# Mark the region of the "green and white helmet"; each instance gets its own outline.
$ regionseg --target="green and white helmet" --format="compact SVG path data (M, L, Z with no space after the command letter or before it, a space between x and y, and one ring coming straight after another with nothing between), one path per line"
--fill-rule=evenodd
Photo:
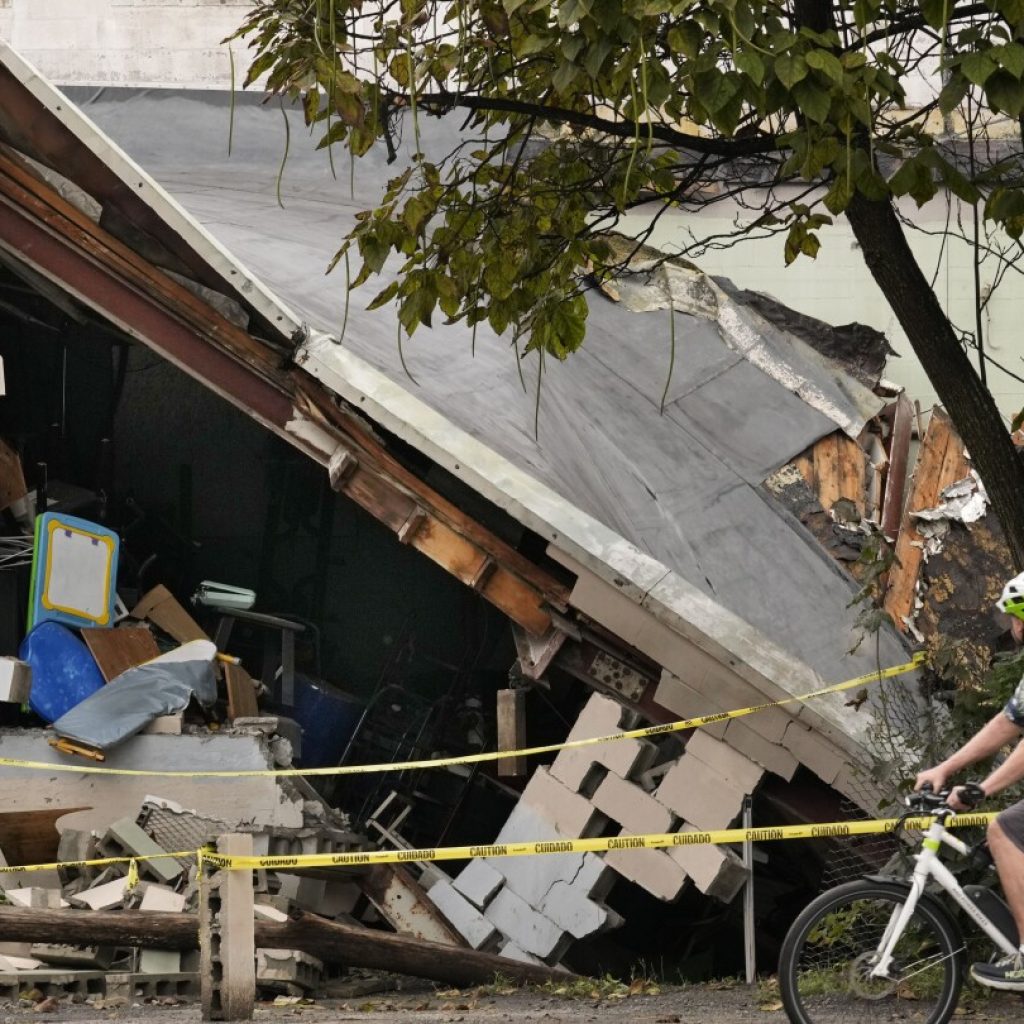
M1006 583L1000 597L996 603L999 610L1024 620L1024 573L1021 573Z

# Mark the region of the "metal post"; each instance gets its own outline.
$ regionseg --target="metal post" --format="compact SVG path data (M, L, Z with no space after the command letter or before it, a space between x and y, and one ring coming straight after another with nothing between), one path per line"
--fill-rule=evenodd
M754 867L753 842L749 837L743 841L743 861L747 874L744 890L744 944L746 981L749 986L756 983L755 921L754 914ZM742 817L743 827L749 832L752 827L752 800L749 795L744 798Z

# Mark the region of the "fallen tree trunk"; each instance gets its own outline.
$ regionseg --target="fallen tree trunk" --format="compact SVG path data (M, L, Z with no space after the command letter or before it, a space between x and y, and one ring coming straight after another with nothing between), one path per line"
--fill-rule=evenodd
M438 944L404 935L339 924L306 913L286 922L255 921L255 941L258 948L298 949L327 962L389 971L459 986L489 983L498 975L517 981L539 984L567 978L565 973L545 966L527 964L471 949ZM124 911L94 911L54 910L1 907L0 912L0 941L54 943L78 945L146 946L152 948L193 949L198 947L198 919L195 915Z

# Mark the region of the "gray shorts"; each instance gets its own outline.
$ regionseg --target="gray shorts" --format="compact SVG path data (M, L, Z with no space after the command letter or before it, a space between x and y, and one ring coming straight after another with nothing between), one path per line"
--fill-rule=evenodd
M1011 839L1020 850L1024 853L1024 799L1003 810L995 819L1006 836Z

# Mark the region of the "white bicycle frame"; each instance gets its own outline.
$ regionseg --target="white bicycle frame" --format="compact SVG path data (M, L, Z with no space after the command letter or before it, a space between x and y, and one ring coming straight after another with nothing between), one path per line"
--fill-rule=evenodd
M929 827L916 858L910 884L910 891L905 902L893 912L878 948L878 961L869 974L874 978L888 978L894 950L912 916L929 880L934 879L993 942L1007 955L1015 955L1018 951L967 895L951 872L941 861L938 855L943 843L964 856L969 853L969 846L948 833L944 819L940 817Z

